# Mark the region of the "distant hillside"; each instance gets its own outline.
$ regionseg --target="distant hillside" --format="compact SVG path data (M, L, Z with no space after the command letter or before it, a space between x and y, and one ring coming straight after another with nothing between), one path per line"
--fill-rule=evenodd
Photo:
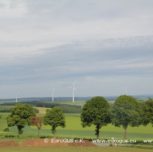
M40 103L40 101L47 102L52 100L51 97L29 97L27 98L18 98L18 101L21 102L35 102L39 101ZM55 97L54 99L55 103L57 101L64 101L62 102L67 101L72 101L72 97ZM134 97L140 100L144 100L149 98L153 98L153 95L138 95L134 96ZM3 103L9 103L14 102L17 100L14 98L10 99L0 99L0 104ZM78 101L85 101L90 99L92 97L76 97L75 100ZM114 96L107 96L106 98L110 101L113 101L118 97Z
M18 98L18 101L21 102L42 102L40 101L47 102L52 101L52 98L50 97L30 97L26 98ZM57 101L64 101L62 102L67 101L72 101L72 97L55 97L54 99L55 103ZM11 98L13 99L0 99L0 103L7 103L16 102L16 99L14 98L15 99ZM92 97L76 97L75 100L78 101L85 101L90 99Z

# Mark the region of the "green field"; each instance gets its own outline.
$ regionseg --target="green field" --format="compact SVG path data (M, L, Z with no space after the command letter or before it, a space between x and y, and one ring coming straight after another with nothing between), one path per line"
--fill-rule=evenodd
M11 147L11 151L9 146L9 148L1 148L1 151L4 152L14 152L18 151L23 152L43 152L41 151L49 152L53 151L54 152L152 152L152 149L143 149L133 148L117 147L81 147L77 146L71 147L63 147L65 146L59 147L61 146L57 147L54 146L50 147L36 147L38 148L34 147L35 148L29 147Z
M63 137L76 138L74 137L83 138L95 138L94 131L95 130L94 126L84 128L81 126L80 115L78 114L67 114L65 115L66 121L66 127L64 128L59 127L57 130L56 136L59 137ZM147 126L131 127L128 128L128 138L131 139L137 139L141 140L146 139L153 139L153 127L150 125ZM123 135L123 129L118 127L115 127L111 125L107 125L109 126L106 126L101 129L100 136L102 138L111 138L113 137L118 139L122 139ZM6 118L8 114L9 113L1 113L2 117L0 120L0 136L3 137L7 135L17 135L17 132L16 127L11 127L9 132L5 132L2 130L7 127ZM37 130L35 126L31 127L27 126L24 130L24 131L23 135L20 136L24 138L33 137L37 137ZM52 136L50 128L50 126L43 126L40 132L40 136ZM44 109L40 109L42 110L42 114L44 113Z
M35 147L29 146L24 146L19 144L19 146L11 146L11 150L9 146L0 146L0 150L4 152L14 152L18 151L23 152L39 152L43 151L48 152L52 151L57 152L85 152L89 151L96 152L145 152L151 152L152 150L152 144L147 145L143 144L137 144L129 145L129 147L116 147L86 146L80 146L72 145L74 146L68 145L62 145L56 146L58 145L44 146L33 146ZM56 137L67 138L95 138L94 131L95 130L94 126L84 128L81 126L80 115L80 114L69 113L65 114L66 123L66 127L64 128L59 127L57 128ZM9 128L9 132L5 132L4 129L7 128L7 120L6 120L9 113L2 113L1 111L0 116L1 114L0 125L0 142L6 141L14 141L18 143L20 143L23 141L27 141L32 138L32 139L37 140L38 136L37 128L33 126L26 126L22 135L21 135L19 139L17 135L17 131L16 127L13 127ZM131 127L128 128L128 138L131 139L135 139L143 141L143 140L148 139L152 139L153 141L153 127L150 125L147 126ZM103 127L100 132L100 138L103 139L109 139L113 137L116 139L122 139L123 137L123 129L119 127L116 127L110 124L110 125ZM52 133L51 132L51 128L52 127L43 125L41 130L40 133L40 137L43 138L49 137L53 137ZM40 116L44 116L46 109L47 108L38 107L40 108L36 108L39 110L39 114Z

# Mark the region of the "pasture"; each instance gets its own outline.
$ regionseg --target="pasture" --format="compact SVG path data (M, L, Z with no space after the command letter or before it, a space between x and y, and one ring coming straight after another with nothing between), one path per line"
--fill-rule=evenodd
M81 124L80 115L81 114L65 114L66 123L66 127L64 128L58 127L57 130L56 135L57 137L78 138L95 138L94 131L95 130L94 126L83 128ZM147 139L153 139L153 127L150 125L147 126L131 127L128 128L128 138L131 139L136 139L140 140ZM101 129L100 134L100 138L104 138L105 139L114 137L114 138L118 139L122 139L123 135L123 129L119 127L116 127L110 124L110 125L105 126ZM9 113L1 113L2 118L0 120L0 135L1 137L5 136L9 136L13 135L15 136L17 135L17 131L16 127L11 127L9 132L5 132L4 129L8 127L7 126L6 118ZM24 132L23 135L21 135L22 138L37 137L37 128L34 126L28 126L24 128ZM51 130L50 126L47 126L43 125L41 130L40 131L40 136L43 137L54 136L51 134ZM43 108L38 108L40 111L40 115L44 115L45 109Z
M4 130L7 128L7 116L10 114L7 112L0 112L1 117L0 122L0 142L6 141L8 145L7 141L12 141L18 144L17 145L10 145L9 147L4 144L0 145L0 150L4 152L14 152L18 151L23 152L38 152L43 151L47 152L51 151L58 152L79 152L77 151L84 152L88 151L97 152L101 152L99 151L108 152L151 152L152 150L152 144L150 145L146 145L142 144L130 145L134 147L113 147L95 146L88 145L84 146L78 145L56 145L42 146L38 144L36 145L38 146L20 144L23 142L27 142L30 140L28 139L38 140L38 136L37 128L34 126L26 126L22 135L21 135L19 139L17 135L17 131L16 127L11 127L10 126L9 131ZM94 126L83 128L81 124L80 115L79 113L65 113L66 127L64 128L58 127L56 133L54 137L65 138L76 138L95 139L95 128ZM128 139L134 139L144 141L142 140L152 139L153 141L153 127L150 125L147 126L131 127L128 128ZM103 127L100 131L100 138L103 139L111 139L112 137L116 139L122 139L123 137L123 129L119 127L116 127L110 124L108 125ZM51 127L49 126L43 125L41 130L40 131L40 136L39 138L50 138L54 136L51 132ZM39 116L43 117L47 108L41 107L36 107L39 111ZM80 103L77 105L81 105ZM44 139L39 139L42 140ZM11 151L10 149L11 146Z
M122 147L88 147L72 146L68 146L70 147L64 146L53 146L51 147L23 147L25 148L21 147L11 147L11 151L10 148L10 147L1 148L1 151L4 152L14 152L18 151L23 152L43 152L41 151L50 152L50 151L57 152L79 152L77 151L82 152L152 152L152 149L143 149Z

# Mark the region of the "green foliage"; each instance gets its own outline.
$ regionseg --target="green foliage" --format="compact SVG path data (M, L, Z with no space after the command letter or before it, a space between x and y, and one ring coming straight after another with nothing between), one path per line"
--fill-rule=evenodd
M60 127L58 129L56 133L56 137L71 138L76 138L74 137L83 138L90 138L95 139L94 130L94 125L90 126L92 127L87 127L83 128L81 124L80 115L78 114L65 114L65 118L66 126L64 129ZM128 137L129 139L144 140L153 139L153 134L152 129L153 129L151 125L150 124L146 126L133 127L129 126L128 129ZM120 127L116 127L110 124L109 125L102 127L102 129L100 131L100 135L101 139L109 139L113 137L116 139L122 139L123 135L122 131ZM0 119L0 140L6 136L11 138L11 136L14 136L14 138L17 138L16 135L17 130L16 127L10 127L9 130L11 131L7 132L4 132L4 128L7 128L7 124L6 119L9 114L7 113L0 113L0 114L2 117L2 119ZM26 126L24 129L24 133L20 138L24 139L31 138L37 138L38 136L38 129L34 126L33 126L29 125L31 126ZM50 126L48 125L43 125L40 131L40 137L42 136L50 138L50 137L54 137L53 136L50 132Z
M61 109L63 109L61 110L65 113L80 113L81 111L81 106L79 105L73 104L72 106L72 102L71 100L71 104L65 104L65 102L61 102L61 103L56 101L55 103L51 102L45 102L39 101L41 102L32 102L28 103L30 104L37 107L41 107L52 108L57 107Z
M135 98L131 96L123 95L121 96L119 96L116 100L112 108L112 123L116 126L122 126L125 130L124 138L127 138L126 131L129 125L132 126L139 126L140 124L140 110L139 105Z
M57 107L51 109L47 109L46 114L44 118L44 122L46 125L50 125L52 128L52 133L55 134L56 130L56 129L58 126L65 127L65 118L63 112L60 108L55 108Z
M30 124L30 118L36 114L36 111L32 106L24 104L17 104L12 110L10 115L7 118L7 122L9 127L16 126L18 130L18 134L22 134L23 133L23 129L25 126Z
M62 109L64 113L81 113L81 106L84 103L83 100L81 105L78 105L77 106L78 100L77 103L72 103L72 101L70 102L71 101L67 102L57 102L57 101L54 103L50 101L50 102L39 101L35 102L37 101L33 101L31 102L23 102L24 104L28 104L32 106L38 107L42 107L51 108L57 107ZM8 107L11 107L15 104L13 103L6 103L2 105L4 106L2 107L1 105L0 110L0 112L10 112L10 109L12 109Z
M95 131L95 135L97 136L98 139L99 135L99 131L101 127L107 125L109 122L110 124L110 109L109 105L107 101L104 97L93 97L93 98L88 101L87 101L82 110L81 117L82 125L83 127L87 126L91 126L93 123L96 127Z
M5 132L9 132L9 128L7 127L8 128L4 128L3 131Z
M6 113L11 112L12 106L2 105L0 105L0 112Z
M142 123L144 125L146 125L150 123L153 125L153 99L148 99L147 101L142 104L142 115L141 113Z

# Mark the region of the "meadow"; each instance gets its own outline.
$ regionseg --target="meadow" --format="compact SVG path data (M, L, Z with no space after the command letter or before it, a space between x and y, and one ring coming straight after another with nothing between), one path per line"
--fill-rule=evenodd
M95 138L94 132L95 128L94 126L88 127L83 128L81 124L80 115L81 114L72 114L68 113L70 114L65 114L66 126L65 128L58 127L57 129L56 136L58 137L77 138ZM128 138L131 139L143 140L146 139L153 139L153 127L150 125L147 126L131 127L128 128ZM120 127L116 127L110 124L108 125L103 127L100 132L100 138L104 138L105 139L114 137L114 138L118 139L122 139L123 135L123 129ZM6 119L9 113L1 113L2 118L0 120L0 135L1 137L8 136L15 136L17 135L17 131L16 127L11 127L9 132L5 132L4 129L7 128L7 124ZM34 126L28 126L24 128L24 133L20 136L23 138L35 137L36 138L38 137L37 132L37 128ZM52 136L51 132L51 128L52 127L43 125L41 130L40 131L40 137L45 137ZM40 115L44 115L46 109L44 108L38 108L40 112Z
M80 115L80 113L65 113L65 116L66 124L65 128L57 127L57 131L55 136L52 135L50 126L43 125L41 130L40 131L40 135L38 138L38 132L36 127L34 126L25 126L23 134L18 137L17 135L17 131L16 127L10 127L8 132L7 129L7 116L10 114L7 111L10 107L5 106L5 108L3 108L5 112L0 112L1 117L0 122L0 143L4 141L8 144L7 141L12 141L19 144L19 147L14 145L6 146L0 146L0 150L4 152L14 152L18 151L23 152L33 152L37 151L38 152L43 151L48 152L52 151L57 152L84 152L88 151L97 152L103 151L104 152L138 152L151 152L152 150L152 144L147 145L143 144L139 144L131 145L124 147L118 147L120 146L115 147L93 146L89 145L85 146L68 145L62 145L38 146L20 145L20 143L24 141L26 142L30 139L32 139L36 140L39 138L43 138L42 140L47 137L48 138L54 137L61 138L76 138L95 139L95 128L94 126L88 127L83 128L81 124ZM153 140L153 127L150 125L146 125L148 126L130 127L128 129L128 139L137 140L141 141L150 139ZM119 127L116 127L110 124L108 125L103 127L100 131L100 139L109 139L113 138L118 139L123 139L123 128ZM48 108L42 107L36 107L39 112L39 116L43 117L45 113ZM85 102L80 102L76 104L82 106ZM70 104L74 105L72 103L67 102L63 104ZM62 101L61 103L59 102L58 104L62 104Z
M77 146L71 147L72 146L68 147L64 147L66 146L59 147L54 146L50 147L23 147L25 148L21 147L11 147L11 151L9 146L9 148L4 147L6 148L1 148L0 150L3 152L14 152L18 151L23 152L43 152L41 151L49 152L53 151L54 152L79 152L77 151L82 152L88 152L86 151L91 152L152 152L152 149L140 149L136 148L122 147L81 147Z

